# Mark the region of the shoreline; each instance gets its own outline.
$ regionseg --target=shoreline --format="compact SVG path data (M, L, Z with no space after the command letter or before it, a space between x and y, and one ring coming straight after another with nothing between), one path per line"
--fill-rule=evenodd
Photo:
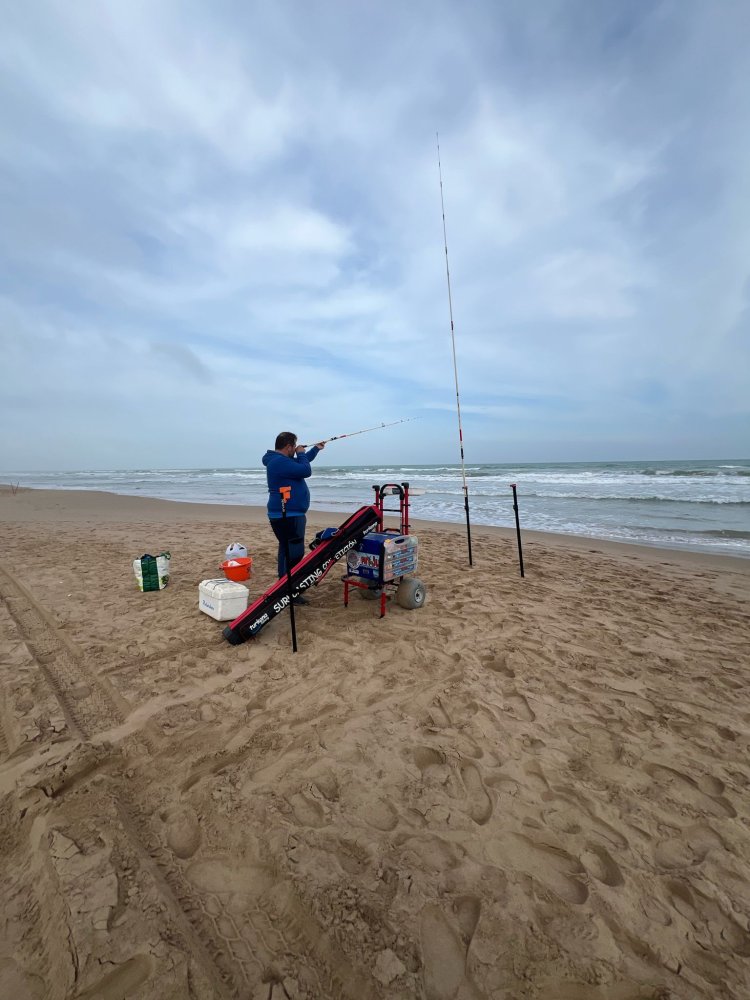
M217 523L246 523L257 525L266 524L265 507L257 505L220 504L176 500L92 490L44 489L21 487L15 490L10 484L0 484L0 523L13 522L21 523L92 520L98 522L130 522L147 518L155 522L185 521L191 523L212 520ZM522 545L544 545L555 549L584 550L656 563L674 562L678 565L730 570L750 574L750 557L609 540L596 537L540 531L522 528ZM412 518L412 528L465 537L465 526L461 523ZM472 539L499 538L512 541L515 549L516 533L513 527L471 524ZM346 515L343 511L316 509L308 512L308 533L330 525L327 513L342 521ZM22 506L24 497L31 501Z

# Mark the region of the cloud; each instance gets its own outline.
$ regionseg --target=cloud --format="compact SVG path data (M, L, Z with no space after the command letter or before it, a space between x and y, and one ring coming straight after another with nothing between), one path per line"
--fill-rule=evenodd
M190 375L199 382L208 383L213 381L212 374L205 364L197 357L193 351L179 344L156 342L151 345L152 352L168 362L172 367Z
M241 4L126 4L56 3L8 8L0 43L0 183L5 211L0 236L1 418L20 431L0 447L0 468L236 464L239 453L251 464L283 425L324 436L416 414L421 418L388 433L348 442L329 461L446 461L455 458L455 399L435 133L439 130L455 332L468 453L499 460L742 454L750 437L747 288L750 269L750 101L745 84L743 42L750 20L745 4L728 2L719 14L694 0L638 5L575 2L383 5L366 11L343 4L252 9ZM158 430L131 409L137 388L164 399ZM218 443L203 414L231 429Z

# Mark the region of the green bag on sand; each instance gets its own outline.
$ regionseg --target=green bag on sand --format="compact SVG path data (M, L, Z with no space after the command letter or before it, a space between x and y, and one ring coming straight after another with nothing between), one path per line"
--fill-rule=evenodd
M145 554L139 559L133 561L134 572L139 589L143 592L160 590L166 587L169 579L171 554L167 552L163 552L156 556Z

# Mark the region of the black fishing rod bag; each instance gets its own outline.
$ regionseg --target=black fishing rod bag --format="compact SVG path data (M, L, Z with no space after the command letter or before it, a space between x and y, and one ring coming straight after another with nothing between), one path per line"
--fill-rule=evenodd
M379 514L375 506L366 506L361 508L349 518L328 538L316 539L316 546L291 570L292 598L296 598L304 591L320 582L333 564L346 557L347 553L361 542L362 538L379 523ZM256 636L269 621L289 606L289 584L286 576L276 582L257 600L223 630L223 634L230 644L239 645L248 639Z

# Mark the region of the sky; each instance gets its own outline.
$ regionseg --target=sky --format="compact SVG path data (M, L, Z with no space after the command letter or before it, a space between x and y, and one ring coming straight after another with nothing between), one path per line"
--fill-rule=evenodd
M464 449L468 463L744 457L750 455L750 94L747 84L750 8L744 0L567 0L380 3L121 0L21 4L3 0L0 42L0 470L253 467L281 430L293 430L304 444L401 419L408 422L329 444L319 464L458 462L460 456L437 144L439 138Z

